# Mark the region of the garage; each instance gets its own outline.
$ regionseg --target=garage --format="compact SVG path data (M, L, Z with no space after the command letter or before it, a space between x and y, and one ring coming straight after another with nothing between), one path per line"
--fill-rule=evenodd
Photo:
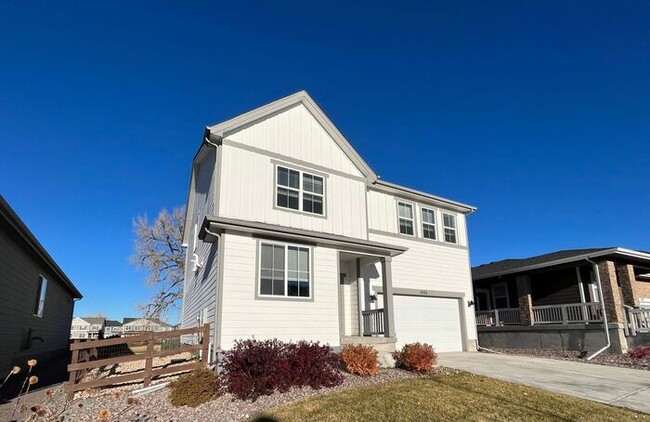
M417 342L431 344L437 352L463 351L463 334L459 306L459 300L455 298L449 298L425 296L402 295L394 294L393 297L395 328L397 339L397 349L401 348L404 344Z

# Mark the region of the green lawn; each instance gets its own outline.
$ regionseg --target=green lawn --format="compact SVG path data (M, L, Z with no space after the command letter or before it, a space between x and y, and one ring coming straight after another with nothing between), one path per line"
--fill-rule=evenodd
M462 372L409 380L327 394L273 409L258 420L297 421L506 421L547 421L551 420L566 421L650 421L649 415L607 405Z

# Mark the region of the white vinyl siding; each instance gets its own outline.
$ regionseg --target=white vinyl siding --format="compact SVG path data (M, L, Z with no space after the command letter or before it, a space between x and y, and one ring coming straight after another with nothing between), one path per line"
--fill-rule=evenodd
M436 229L436 225L435 210L426 208L421 208L422 230L422 236L427 239L437 240Z
M399 233L409 235L414 235L414 228L415 224L414 222L413 205L408 203L402 202L397 202L398 210L398 219Z
M457 243L456 219L454 215L446 213L443 213L443 220L444 238L445 242L452 243Z
M319 247L312 247L313 276L312 283L312 300L264 300L256 299L256 268L257 252L259 240L251 237L227 233L223 235L225 248L222 325L221 347L226 350L231 348L235 340L248 338L263 339L271 339L276 338L283 341L311 340L334 346L339 346L338 296L337 251L331 248Z

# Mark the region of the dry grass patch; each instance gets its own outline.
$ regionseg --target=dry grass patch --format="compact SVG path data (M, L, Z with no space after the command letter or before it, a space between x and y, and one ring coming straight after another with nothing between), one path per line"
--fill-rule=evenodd
M301 401L290 405L273 409L265 417L284 422L313 420L338 422L379 420L386 421L518 421L610 421L614 422L650 420L650 415L607 405L463 372L452 372L446 374L426 377L339 392Z

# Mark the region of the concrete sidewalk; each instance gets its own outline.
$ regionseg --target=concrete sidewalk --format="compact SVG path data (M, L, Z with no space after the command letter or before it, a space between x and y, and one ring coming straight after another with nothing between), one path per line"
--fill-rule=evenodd
M527 385L551 391L650 413L650 371L638 370L591 364L538 358L482 353L440 353L438 361L440 365L498 379Z

